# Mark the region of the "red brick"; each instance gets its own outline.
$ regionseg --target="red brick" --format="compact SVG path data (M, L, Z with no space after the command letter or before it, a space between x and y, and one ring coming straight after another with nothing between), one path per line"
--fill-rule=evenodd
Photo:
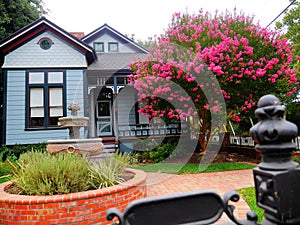
M100 215L101 214L93 213L91 214L87 214L84 216L86 220L95 219L99 217Z
M64 224L68 223L68 220L66 219L55 219L57 220L53 220L52 219L51 224Z
M76 216L76 212L70 212L66 213L60 214L59 218L71 218Z
M88 209L93 208L97 208L101 205L98 203L89 203L91 204L87 204L86 207Z
M42 207L45 208L54 209L58 207L59 209L61 205L58 203L46 203L45 205L44 203Z
M51 214L52 214L52 210L50 209L39 209L41 210L37 210L34 212L38 215Z
M75 222L84 221L84 217L82 214L81 216L77 216L69 218L68 217L68 222Z
M29 205L15 205L15 207L13 208L20 210L28 210L29 209Z
M85 221L76 223L78 225L89 225L93 224L93 221Z

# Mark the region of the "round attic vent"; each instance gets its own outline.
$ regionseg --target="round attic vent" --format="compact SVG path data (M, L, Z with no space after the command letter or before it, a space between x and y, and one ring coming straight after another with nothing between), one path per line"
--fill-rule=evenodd
M42 49L47 50L51 48L52 44L54 44L54 43L50 38L44 37L45 38L41 38L38 42L38 43Z

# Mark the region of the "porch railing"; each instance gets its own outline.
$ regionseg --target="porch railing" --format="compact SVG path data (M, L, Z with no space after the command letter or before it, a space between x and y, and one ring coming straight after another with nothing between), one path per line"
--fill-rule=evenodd
M124 138L150 136L159 136L163 135L168 136L174 136L184 134L188 135L189 133L189 127L187 122L179 122L177 123L171 123L166 125L152 124L154 125L148 124L136 124L118 125L118 134L120 139Z

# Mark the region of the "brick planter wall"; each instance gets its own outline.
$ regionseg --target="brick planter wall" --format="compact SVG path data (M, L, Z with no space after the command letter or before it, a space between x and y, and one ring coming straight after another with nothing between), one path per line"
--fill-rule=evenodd
M15 225L20 224L24 225L29 224L78 224L76 225L83 224L111 224L112 222L106 220L106 211L110 208L115 207L122 211L131 201L145 197L146 193L146 174L142 171L131 169L126 169L129 171L135 173L135 177L121 184L107 188L83 192L62 195L44 196L15 195L4 192L4 187L9 183L0 184L0 224L6 224Z

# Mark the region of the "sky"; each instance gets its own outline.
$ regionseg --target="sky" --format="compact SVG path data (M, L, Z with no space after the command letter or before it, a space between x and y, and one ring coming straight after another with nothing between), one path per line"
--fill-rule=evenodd
M146 1L140 0L86 0L82 1L72 0L43 0L46 7L49 11L47 18L62 28L69 32L83 32L87 34L93 31L105 23L112 27L121 33L130 36L134 33L135 39L142 40L146 40L150 37L158 36L164 33L172 19L172 15L176 12L183 12L196 13L201 9L214 13L217 9L220 13L227 9L232 12L236 6L237 12L242 11L249 15L255 15L255 22L259 21L262 27L266 26L284 9L289 5L289 0L150 0Z

